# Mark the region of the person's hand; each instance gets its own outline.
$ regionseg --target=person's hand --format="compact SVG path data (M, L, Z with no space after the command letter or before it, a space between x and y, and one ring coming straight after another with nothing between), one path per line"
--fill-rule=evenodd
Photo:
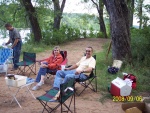
M36 60L36 62L41 62L41 60Z
M4 42L2 45L6 45L5 46L9 44Z
M39 64L37 65L41 65L41 61L40 60L36 60L36 62Z
M49 66L47 64L41 63L40 67L43 68L47 68Z
M75 75L78 75L83 72L80 70L76 70Z
M70 70L69 68L64 68L65 71Z

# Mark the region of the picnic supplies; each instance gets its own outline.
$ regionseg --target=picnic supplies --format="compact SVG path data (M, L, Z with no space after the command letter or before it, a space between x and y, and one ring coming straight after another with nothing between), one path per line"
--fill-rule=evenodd
M138 85L136 83L137 79L135 75L126 73L123 73L124 77L123 75L123 80L128 81L126 80L130 80L132 83L131 87L133 88L131 89L136 89L136 85Z
M116 74L120 69L122 65L123 62L120 60L114 60L112 66L108 66L108 72L112 74Z

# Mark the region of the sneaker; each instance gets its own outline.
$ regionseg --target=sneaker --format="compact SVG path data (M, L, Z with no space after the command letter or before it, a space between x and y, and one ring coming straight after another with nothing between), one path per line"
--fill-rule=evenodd
M40 82L36 85L38 86L42 86L44 83L45 82Z
M39 85L38 87L37 85L33 87L32 90L34 91L39 89Z

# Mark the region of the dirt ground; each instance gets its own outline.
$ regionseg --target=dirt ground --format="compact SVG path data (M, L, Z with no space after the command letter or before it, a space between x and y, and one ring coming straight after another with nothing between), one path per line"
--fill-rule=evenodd
M13 94L16 92L17 88L12 87L11 89L12 91L10 92L7 87L5 81L4 76L2 73L0 76L0 84L1 82L0 89L0 113L4 113L2 112L9 113L41 113L43 108L43 107L39 102L39 101L35 99L30 95L32 94L27 94L23 99L22 95L26 92L26 88L22 88L19 93L18 92L17 98L20 103L22 107L21 109L14 100L12 104L10 104L12 98L11 94ZM100 92L102 91L95 92L97 93L91 91L90 89L86 89L82 95L80 96L76 96L76 113L122 113L121 106L122 103L118 102L114 102L111 100L107 100L103 103L102 104L99 100L102 96ZM88 46L92 46L94 48L95 52L98 52L102 50L103 43L110 42L110 40L104 39L95 39L91 38L93 39L81 39L64 44L60 46L62 50L67 50L68 54L67 56L68 60L68 64L72 64L75 63L82 57L86 47ZM52 78L46 80L44 85L42 86L40 90L36 91L32 91L35 97L41 96L44 92L52 87L54 77L50 77ZM45 51L45 52L37 54L37 60L45 58L49 56L51 52L52 51ZM77 85L77 90L80 90L82 87L79 85ZM35 78L36 76L37 75L32 75L29 77ZM56 113L60 113L60 111L59 109L54 112ZM53 106L56 104L54 103L49 103ZM17 72L12 72L8 71L8 73L15 73ZM37 72L39 68L37 64Z

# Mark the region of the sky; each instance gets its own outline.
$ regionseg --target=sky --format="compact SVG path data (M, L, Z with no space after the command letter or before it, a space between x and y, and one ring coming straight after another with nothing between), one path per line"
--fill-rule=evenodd
M66 0L65 9L64 7L64 12L71 13L84 13L97 14L97 10L94 8L90 8L92 9L87 8L89 4L83 4L79 2L82 0Z

